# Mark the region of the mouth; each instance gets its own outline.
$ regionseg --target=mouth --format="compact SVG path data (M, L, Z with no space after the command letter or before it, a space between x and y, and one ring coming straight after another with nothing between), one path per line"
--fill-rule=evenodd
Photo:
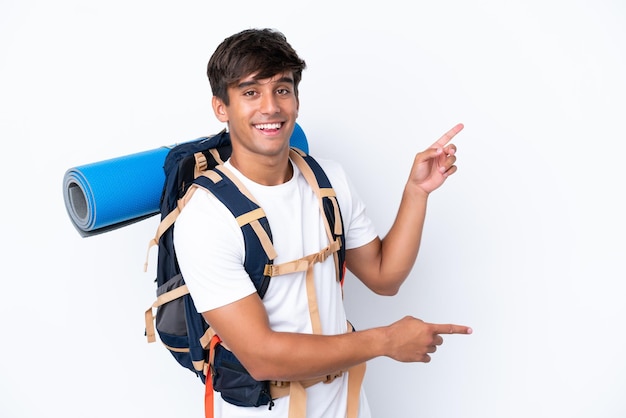
M270 123L258 124L252 125L257 129L263 131L276 131L280 129L284 123L280 122L275 122L277 123Z

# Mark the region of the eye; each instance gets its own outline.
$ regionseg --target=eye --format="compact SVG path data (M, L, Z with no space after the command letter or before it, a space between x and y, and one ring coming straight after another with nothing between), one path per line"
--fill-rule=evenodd
M250 97L252 97L256 95L256 91L252 90L248 90L243 93L243 96Z
M282 96L290 94L291 91L289 89L285 88L280 88L276 90L276 92L277 94Z

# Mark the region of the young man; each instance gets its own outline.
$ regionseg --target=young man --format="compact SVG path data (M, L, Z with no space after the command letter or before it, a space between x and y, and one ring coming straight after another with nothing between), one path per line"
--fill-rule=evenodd
M388 326L349 332L343 305L341 284L337 281L334 258L330 257L312 267L320 323L316 326L310 312L305 271L300 271L273 277L264 297L260 298L244 267L245 249L241 229L229 211L210 193L196 192L186 204L175 225L175 244L180 267L197 309L254 379L259 381L306 382L306 417L346 417L350 369L382 355L403 362L430 362L430 356L443 341L441 334L470 334L470 327L450 324L432 324L407 316ZM232 143L232 155L225 165L253 195L265 212L270 225L277 254L276 265L319 252L330 244L317 197L290 156L289 141L298 116L298 87L305 64L280 32L267 29L249 29L231 36L218 46L208 63L208 75L213 93L212 106L217 119L227 125ZM410 272L417 257L425 216L428 196L456 171L456 147L448 142L464 127L459 123L429 148L416 155L394 224L384 239L378 237L361 201L340 166L333 161L319 160L336 193L344 227L347 269L378 295L395 295ZM299 413L288 410L295 403L295 391L289 396L279 396L268 406L236 406L215 395L213 408L216 417L290 417ZM358 417L365 418L371 416L365 395L357 385Z

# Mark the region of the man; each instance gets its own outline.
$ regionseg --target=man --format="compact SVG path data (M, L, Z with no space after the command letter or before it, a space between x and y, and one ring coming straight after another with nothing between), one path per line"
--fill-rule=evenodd
M306 417L345 417L347 411L351 369L382 355L403 362L430 362L430 356L443 341L441 334L471 334L469 327L450 324L430 324L412 317L406 317L388 326L349 332L333 257L312 266L320 325L315 327L306 287L306 272L296 272L272 278L266 293L261 300L244 268L245 250L240 227L225 206L209 193L195 192L177 219L174 235L178 260L196 307L220 338L256 381L315 382L306 388ZM207 71L213 94L212 105L216 118L227 125L232 143L232 155L225 165L253 195L264 210L271 227L279 264L317 253L329 244L317 197L290 156L289 141L297 119L299 106L298 87L305 64L280 32L267 29L249 29L225 39L210 58ZM460 123L426 150L416 155L395 222L384 240L378 237L361 201L355 192L340 165L332 161L319 161L336 192L344 228L347 268L371 290L382 295L395 295L414 265L420 244L428 196L456 171L456 147L448 142L464 127ZM291 396L281 396L271 400L270 407L236 406L215 395L213 406L215 417L293 417L294 391ZM369 417L370 413L364 393L357 387L358 417Z

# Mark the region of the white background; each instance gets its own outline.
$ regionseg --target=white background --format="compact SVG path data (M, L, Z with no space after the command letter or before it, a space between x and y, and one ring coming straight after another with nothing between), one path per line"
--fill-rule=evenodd
M281 29L308 65L301 86L300 125L305 129L312 154L342 160L383 236L391 224L413 156L459 121L467 127L457 138L459 172L431 196L421 253L413 272L397 297L375 297L350 277L346 286L346 307L357 329L386 324L409 314L431 322L453 322L473 326L472 336L448 336L430 364L402 364L383 358L371 361L365 383L375 417L473 418L564 417L626 417L625 269L624 126L626 111L626 6L619 0L539 1L292 1L44 1L0 0L0 99L2 255L0 389L0 417L203 417L203 388L191 373L179 367L161 345L145 343L143 313L154 299L154 252L148 274L142 271L147 245L157 225L156 217L94 238L81 238L67 217L62 196L62 177L68 168L216 133L222 128L210 112L210 89L204 73L207 60L221 39L249 26Z

